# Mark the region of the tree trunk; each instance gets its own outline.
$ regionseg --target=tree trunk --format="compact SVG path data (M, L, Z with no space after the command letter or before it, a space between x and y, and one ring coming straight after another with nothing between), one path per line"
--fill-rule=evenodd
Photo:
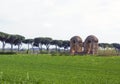
M20 45L18 43L18 53L20 50Z
M3 53L5 50L5 42L3 40L2 45L3 43L2 49Z
M49 51L49 45L46 45L46 49L48 53Z
M11 52L13 52L13 44L11 44Z
M29 52L29 42L28 44L27 55Z
M29 49L29 43L28 45L28 51Z
M41 54L42 50L42 44L39 44L39 51Z
M39 54L41 51L41 49L39 45L38 49L39 47Z
M66 47L65 49L64 47L64 53L65 51Z
M43 49L42 48L42 44L40 44L40 48L41 52Z
M58 51L57 46L56 44L56 53Z
M33 52L34 53L35 52L33 44L31 44Z

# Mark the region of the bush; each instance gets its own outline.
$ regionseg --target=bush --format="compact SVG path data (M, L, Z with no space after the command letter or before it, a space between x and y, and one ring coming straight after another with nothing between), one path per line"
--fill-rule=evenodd
M70 56L69 52L59 52L54 51L50 52L51 56Z
M16 52L0 52L0 55L6 55L17 54Z
M113 50L99 50L98 52L98 56L119 56L120 54L120 52Z

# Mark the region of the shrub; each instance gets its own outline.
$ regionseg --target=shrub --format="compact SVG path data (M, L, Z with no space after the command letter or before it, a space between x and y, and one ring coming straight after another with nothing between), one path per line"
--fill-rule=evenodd
M98 56L116 56L120 55L120 52L118 52L114 50L99 50L98 52Z
M17 54L16 52L0 52L0 55L6 55Z

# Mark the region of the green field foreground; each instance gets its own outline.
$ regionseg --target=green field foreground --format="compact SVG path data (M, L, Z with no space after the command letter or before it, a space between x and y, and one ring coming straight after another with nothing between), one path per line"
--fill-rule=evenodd
M17 55L0 55L0 84L120 84L120 57L118 56L111 56L107 57L101 56L103 57L97 56L59 56L41 55L30 55L21 54Z

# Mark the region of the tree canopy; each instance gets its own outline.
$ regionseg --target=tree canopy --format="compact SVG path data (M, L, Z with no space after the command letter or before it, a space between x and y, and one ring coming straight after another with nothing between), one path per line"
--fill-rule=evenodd
M10 44L11 46L11 51L13 51L13 46L15 46L13 45L18 46L18 52L20 50L20 46L22 46L22 42L23 43L28 45L28 52L29 50L29 46L31 45L33 49L33 45L34 46L38 47L41 52L43 48L43 44L45 46L47 51L49 51L50 46L53 45L55 46L55 50L58 51L58 48L64 48L64 50L69 48L70 46L70 41L68 40L57 40L53 39L50 37L36 37L32 39L25 39L25 37L21 35L15 34L10 34L2 32L0 32L0 40L2 44L2 49L4 52L6 43ZM118 43L111 43L113 44L105 43L99 43L99 47L103 48L104 49L111 48L115 48L115 50L120 50L120 44Z

